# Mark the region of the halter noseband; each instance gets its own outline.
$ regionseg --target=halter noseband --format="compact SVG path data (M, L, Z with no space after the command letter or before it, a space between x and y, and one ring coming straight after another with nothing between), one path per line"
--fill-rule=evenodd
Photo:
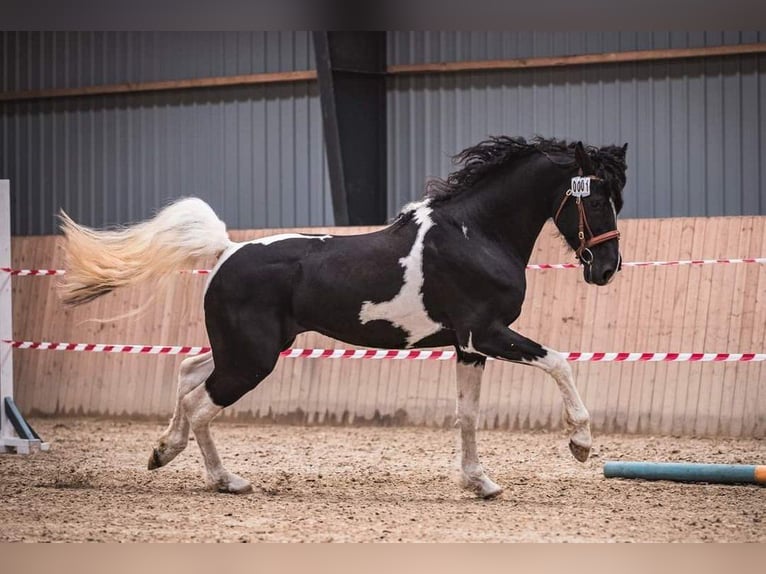
M620 233L617 229L595 236L594 235L588 223L582 199L578 194L575 198L578 214L578 238L580 242L579 247L575 250L576 256L581 262L587 265L591 264L593 260L593 255L590 248L596 245L603 243L612 239L620 239ZM556 223L569 197L574 194L571 188L565 194L558 208L554 217L554 222ZM592 181L601 179L593 176L588 176ZM585 233L586 229L590 238L586 239Z

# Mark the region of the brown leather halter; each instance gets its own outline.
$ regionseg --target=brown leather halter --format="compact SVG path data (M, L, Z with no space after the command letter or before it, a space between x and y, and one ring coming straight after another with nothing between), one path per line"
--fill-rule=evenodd
M588 223L583 202L581 197L577 196L575 200L578 212L578 238L580 242L579 246L575 251L577 258L584 263L589 265L593 260L593 255L590 248L596 245L603 243L612 239L620 239L620 233L617 229L595 236L594 235ZM554 219L556 223L569 197L573 195L570 188L565 194L555 214ZM588 176L593 180L601 180L594 176ZM586 240L586 230L590 238ZM586 251L588 255L583 257Z

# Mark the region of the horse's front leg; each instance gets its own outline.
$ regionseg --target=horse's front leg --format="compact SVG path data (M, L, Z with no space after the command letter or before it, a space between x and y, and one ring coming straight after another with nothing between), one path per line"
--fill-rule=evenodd
M534 366L546 372L556 381L562 396L567 421L570 427L570 449L574 457L582 463L588 459L592 444L589 413L582 401L575 385L571 367L562 354L547 348L521 335L502 325L495 325L481 333L473 333L474 346L479 352L488 356Z
M461 447L461 482L464 487L475 492L479 496L483 498L494 498L502 493L502 488L495 483L488 477L479 461L476 443L476 432L478 417L481 382L485 358L477 355L467 355L458 351L458 360L456 364L457 404L457 423L460 427Z

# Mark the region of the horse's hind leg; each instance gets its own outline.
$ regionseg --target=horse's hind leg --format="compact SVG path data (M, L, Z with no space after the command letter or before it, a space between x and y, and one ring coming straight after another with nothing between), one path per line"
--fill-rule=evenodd
M494 498L502 493L502 488L495 483L488 477L479 461L476 443L476 433L479 405L481 382L484 366L484 358L477 355L465 355L459 352L456 367L457 399L457 423L460 427L461 443L461 482L464 487L474 492L482 498Z
M206 479L209 487L218 491L240 494L252 492L252 487L250 482L239 476L226 470L223 465L210 432L210 424L215 417L222 412L224 407L215 403L208 392L207 385L200 385L187 394L182 401L184 410L203 457L206 470ZM215 381L215 371L208 381Z
M168 427L159 438L158 446L154 448L148 464L149 471L159 468L168 463L187 447L190 426L182 406L182 400L191 391L206 381L213 371L214 365L211 352L203 354L186 358L180 365L175 410Z
M244 310L237 315L243 326L230 324L228 315L209 313L207 320L215 357L215 368L203 385L196 386L180 402L202 453L207 474L206 479L210 487L221 492L240 493L252 492L252 488L249 482L224 468L210 432L210 423L224 408L233 404L267 377L273 369L285 342L291 341L294 336L288 336L276 317L249 314Z

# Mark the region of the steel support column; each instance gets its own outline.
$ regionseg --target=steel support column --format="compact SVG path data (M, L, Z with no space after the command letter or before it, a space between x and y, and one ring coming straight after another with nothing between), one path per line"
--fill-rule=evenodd
M372 225L384 223L387 215L386 184L386 36L384 32L322 32L314 32L314 37L324 130L335 220L335 225Z

